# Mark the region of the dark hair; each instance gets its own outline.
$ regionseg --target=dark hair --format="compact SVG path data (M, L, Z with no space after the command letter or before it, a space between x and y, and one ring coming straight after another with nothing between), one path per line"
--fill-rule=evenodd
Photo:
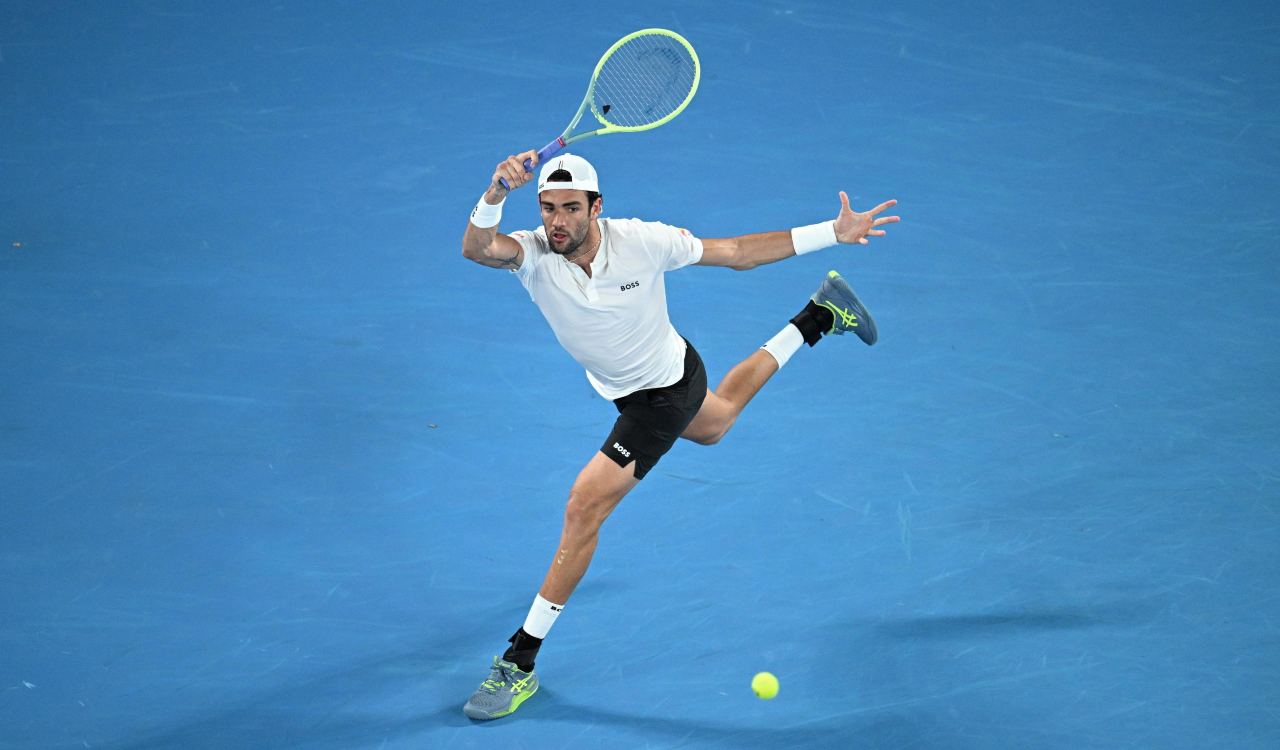
M573 175L567 170L561 169L557 169L548 176L546 182L573 182ZM585 191L588 201L588 210L595 205L596 201L602 197L601 193L593 191Z

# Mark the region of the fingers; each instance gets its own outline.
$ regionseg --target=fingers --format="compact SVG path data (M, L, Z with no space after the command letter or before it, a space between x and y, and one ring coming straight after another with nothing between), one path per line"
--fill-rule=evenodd
M537 161L537 151L528 151L517 155L512 155L496 166L493 178L494 184L499 184L499 179L504 180L511 190L517 189L532 180L534 176L533 171L525 169L524 163L527 159L535 166Z
M865 235L859 238L858 243L864 245L869 245L869 237L880 237L886 235L886 231L879 229L869 229L865 234Z
M868 228L864 234L856 239L856 243L864 246L870 244L869 238L886 236L887 232L882 229ZM883 217L875 221L871 227L879 226L883 224L899 222L899 217Z
M493 180L494 184L504 183L507 188L513 189L515 186L516 178L511 169L510 163L510 158L496 165Z
M891 199L883 202L864 214L868 216L874 216L894 206L899 202L895 199ZM842 212L852 212L848 196L846 192L840 190L839 195L841 200L842 208ZM895 222L900 220L900 217L884 217Z
M897 199L891 199L880 204L870 211L868 213L873 216L897 204Z
M882 217L878 218L873 222L873 226L878 226L889 223L896 223L901 220L899 216L891 216L887 217Z

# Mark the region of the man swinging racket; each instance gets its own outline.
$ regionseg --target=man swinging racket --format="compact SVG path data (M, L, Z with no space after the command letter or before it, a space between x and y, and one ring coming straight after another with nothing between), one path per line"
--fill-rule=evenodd
M602 200L596 170L584 158L561 152L541 165L537 187L543 225L534 231L497 232L506 195L533 179L523 163L539 164L536 152L529 151L498 163L488 188L474 210L462 240L463 256L475 262L515 273L552 328L560 344L586 371L586 378L601 396L614 402L619 414L613 429L570 487L559 546L529 613L502 657L494 659L489 676L465 704L464 714L480 721L509 715L539 688L533 665L540 646L590 564L603 521L680 437L706 446L720 441L755 394L806 342L811 348L827 334L853 333L869 346L878 338L874 322L845 280L832 270L806 305L779 333L730 370L714 391L709 390L703 364L694 347L675 330L668 317L663 274L693 264L746 270L841 243L865 245L899 216L877 216L897 203L890 199L864 214L852 211L846 193L840 192L841 208L836 219L794 229L719 239L699 239L687 231L656 222L601 218Z

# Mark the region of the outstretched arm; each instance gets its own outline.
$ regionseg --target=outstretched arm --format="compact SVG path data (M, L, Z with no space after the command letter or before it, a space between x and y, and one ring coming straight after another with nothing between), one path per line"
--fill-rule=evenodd
M489 186L473 212L462 239L462 255L468 259L489 267L502 268L519 268L523 261L523 249L516 240L497 231L501 213L501 207L509 192L499 180L504 178L513 191L533 179L533 172L527 172L523 166L524 159L530 159L535 167L538 160L536 151L528 151L521 154L511 156L496 167Z
M880 226L901 221L899 216L877 216L897 204L897 200L889 200L864 213L851 210L847 194L842 190L839 194L841 202L840 212L834 221L792 230L745 235L731 238L703 240L703 255L698 265L731 267L736 270L747 270L833 244L830 238L841 244L869 244L869 238L887 234Z

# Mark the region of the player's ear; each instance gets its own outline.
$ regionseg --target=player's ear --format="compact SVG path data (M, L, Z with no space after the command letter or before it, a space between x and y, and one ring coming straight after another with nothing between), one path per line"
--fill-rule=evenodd
M598 194L591 207L591 216L594 218L602 213L603 198Z

